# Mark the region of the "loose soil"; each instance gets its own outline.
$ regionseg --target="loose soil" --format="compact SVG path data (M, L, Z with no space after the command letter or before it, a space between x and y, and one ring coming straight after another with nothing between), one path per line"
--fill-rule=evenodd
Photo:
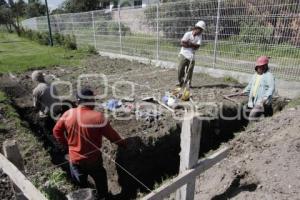
M102 151L104 160L104 165L108 171L109 188L118 199L127 199L136 198L137 192L149 192L147 188L153 189L155 184L178 173L179 163L181 121L174 119L173 114L156 104L144 104L141 99L148 96L154 96L160 99L168 91L174 89L177 82L177 70L157 68L152 66L120 59L110 59L105 57L95 56L87 60L83 67L57 67L42 70L47 74L51 74L63 81L70 81L72 85L71 96L75 92L77 85L76 81L80 75L93 74L106 74L108 84L104 84L99 76L82 78L83 85L87 85L96 91L97 96L104 94L104 85L108 86L107 95L97 101L99 105L97 109L103 110L101 104L114 97L112 88L117 81L124 81L117 83L116 92L119 97L130 97L135 99L134 106L142 105L138 108L144 112L156 110L161 114L158 118L151 118L147 120L137 117L134 111L128 112L117 112L118 120L111 111L107 113L112 125L128 142L128 149L124 150L115 146L104 140ZM222 78L216 79L204 74L194 74L192 91L193 99L197 104L197 110L204 116L211 116L216 111L216 118L206 120L204 124L204 134L201 141L200 155L218 148L222 142L226 142L234 137L234 132L242 130L247 123L244 119L222 120L218 118L220 111L226 116L234 116L241 111L241 107L231 101L224 99L222 95L234 93L241 90L244 86L233 82L229 82ZM23 120L27 122L37 137L42 134L39 120L32 107L31 91L34 87L30 77L32 70L23 74L15 75L1 75L1 87L11 98L12 104L17 110ZM63 155L49 150L54 164L64 162ZM275 110L281 110L285 104L282 98L277 99ZM65 86L57 85L60 94L65 95L69 93ZM46 169L37 163L32 172ZM45 139L43 147L52 149L51 144ZM133 83L135 93L131 95L131 89L127 82ZM235 99L243 104L248 100L244 97ZM183 110L176 110L176 116L183 116ZM133 175L144 184L142 185L130 176ZM120 117L130 117L130 120L120 120ZM74 101L74 96L68 99ZM5 137L1 139L1 143Z
M298 200L300 196L300 131L300 107L282 111L271 118L267 118L260 122L252 125L245 131L240 133L238 137L231 141L229 145L231 149L229 157L219 163L202 174L198 180L198 186L196 192L196 199L200 199L204 200L209 199L215 200L224 199L248 200L275 199L281 199Z
M1 169L0 170L0 196L2 200L14 200L15 198L13 194L13 190L10 182L9 179L6 174L5 175Z

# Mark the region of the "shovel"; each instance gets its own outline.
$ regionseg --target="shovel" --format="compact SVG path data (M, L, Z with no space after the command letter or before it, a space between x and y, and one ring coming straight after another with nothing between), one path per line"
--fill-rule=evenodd
M189 71L190 73L192 63L194 58L194 55L193 55L186 70L185 71L184 79L183 84L180 89L178 93L179 94L183 93L182 94L183 96L185 91L189 91L190 89L190 79L188 79Z
M223 95L222 95L224 99L226 99L233 102L237 104L239 104L239 102L234 99L230 98L232 97L241 96L245 96L239 93L233 93L235 94Z
M142 101L156 103L160 104L162 106L168 110L172 112L175 112L174 109L171 108L166 105L165 104L154 97L153 96L151 97L146 97L142 99Z

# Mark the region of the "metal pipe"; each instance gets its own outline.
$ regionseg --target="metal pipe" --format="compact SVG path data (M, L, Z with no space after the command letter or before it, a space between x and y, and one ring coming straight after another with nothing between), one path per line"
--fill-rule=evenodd
M120 3L118 6L118 19L119 33L119 38L120 48L120 52L121 56L123 53L122 48L123 50L122 45L122 36L121 23L120 8Z
M50 46L53 46L53 41L51 27L49 13L48 5L47 0L45 0L46 10L48 25L49 36L50 42Z
M217 16L216 29L215 34L214 49L214 57L213 68L217 67L216 66L217 50L217 45L218 39L219 29L220 13L221 0L218 0Z
M156 18L157 24L156 22L157 27L156 25L157 39L157 43L156 47L157 45L156 54L156 59L158 62L159 58L159 45L160 43L159 38L160 40L159 35L159 3L157 3L156 6Z

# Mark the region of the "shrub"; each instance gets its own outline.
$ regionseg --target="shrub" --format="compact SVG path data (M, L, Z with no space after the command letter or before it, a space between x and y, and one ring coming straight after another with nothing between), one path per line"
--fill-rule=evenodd
M256 21L248 21L246 22L242 22L240 28L239 39L241 42L250 43L268 44L272 41L272 37L273 31L274 28L269 26L269 27L262 22Z
M53 36L53 40L54 44L61 45L65 44L64 43L64 36L58 33L55 33Z
M77 46L75 36L66 35L62 37L64 37L64 47L71 50L76 50L77 48Z
M47 33L43 32L34 32L33 35L33 40L37 42L42 45L48 45L49 43L49 37Z
M117 22L112 22L108 24L107 30L109 35L119 35L119 23ZM125 35L130 33L130 28L126 26L122 23L120 24L121 28L121 32L122 36L126 36Z
M95 47L91 45L88 45L87 49L88 53L93 54L98 54L98 53Z
M67 35L63 35L58 33L54 33L56 34L53 34L53 43L56 45L63 46L68 49L74 50L77 49L76 39L75 36ZM49 37L48 32L38 32L30 30L22 30L21 35L21 36L37 42L40 44L44 45L48 45L50 43L49 41Z

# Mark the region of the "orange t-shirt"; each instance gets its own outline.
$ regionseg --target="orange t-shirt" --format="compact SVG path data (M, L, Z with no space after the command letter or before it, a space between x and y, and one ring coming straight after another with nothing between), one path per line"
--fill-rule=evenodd
M67 111L63 115L57 122L53 130L53 134L57 141L64 145L67 145L69 148L69 154L70 162L77 163L82 160L90 162L96 161L101 158L101 153L100 149L102 145L102 135L108 139L112 142L117 142L121 140L121 138L117 132L111 127L109 123L105 118L103 114L92 109L88 107L82 106L77 107L79 108L74 108Z

